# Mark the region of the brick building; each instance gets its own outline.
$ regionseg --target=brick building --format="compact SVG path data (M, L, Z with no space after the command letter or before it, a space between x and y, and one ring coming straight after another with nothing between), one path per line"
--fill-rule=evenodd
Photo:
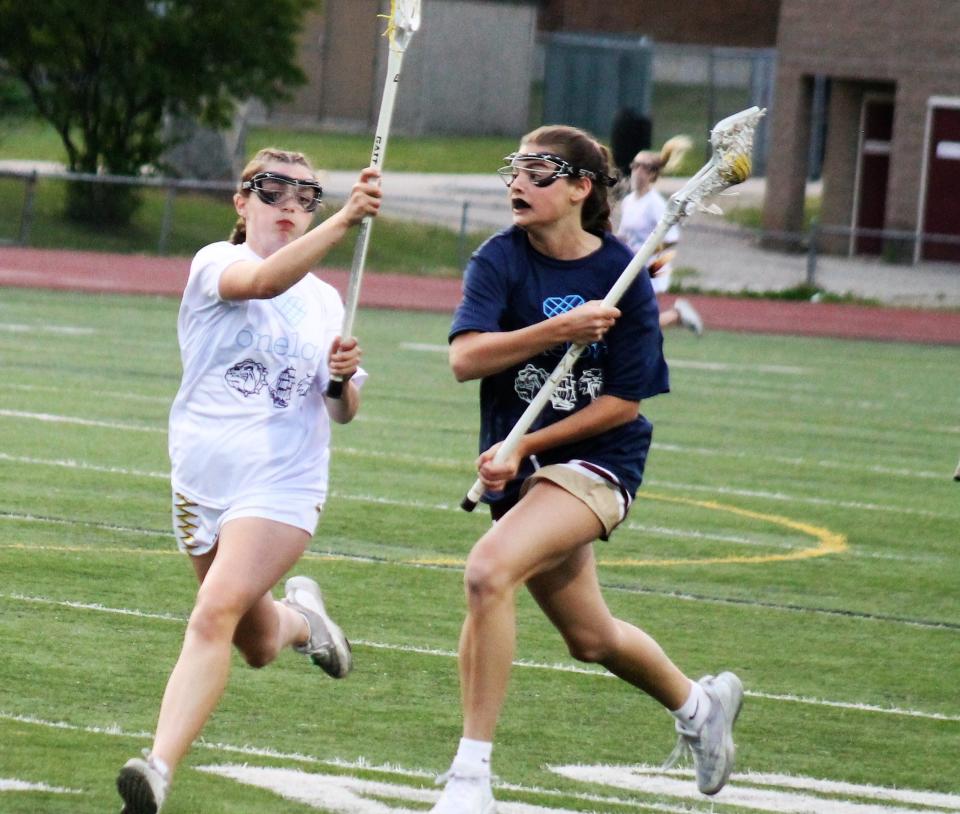
M482 113L483 132L517 133L527 125L531 72L536 70L535 37L559 32L643 36L658 42L739 48L771 48L775 43L780 0L735 0L706 4L698 0L604 0L603 4L581 0L423 0L423 24L404 70L413 75L401 86L398 128L407 132L465 132L479 128L475 118ZM389 10L388 0L325 0L320 9L306 13L300 45L300 61L309 82L295 92L293 101L272 111L283 118L360 129L367 128L375 121L384 69L383 21L376 16ZM420 85L419 99L407 88ZM443 71L428 70L429 65L444 65Z
M794 232L801 230L812 123L822 108L825 127L821 223L831 234L829 249L845 253L883 253L895 259L960 260L960 232L960 3L955 0L782 0L779 23L777 80L773 106L763 224L765 229ZM861 230L885 230L894 234L882 235Z
M393 129L407 134L464 133L476 132L514 134L526 128L530 108L529 79L533 67L538 0L422 0L422 23L403 61L403 80L398 87ZM362 131L370 129L377 120L386 70L387 40L383 37L390 8L389 0L325 0L318 9L306 13L299 47L301 64L308 83L297 90L291 103L279 106L270 113L279 120Z
M605 0L601 2L586 2L582 0L541 0L539 28L543 32L585 32L645 35L656 41L694 45L763 48L773 47L776 42L780 0L727 0L705 3L700 0Z
M694 47L763 50L775 56L775 90L765 128L767 190L762 223L767 231L800 233L803 227L805 182L812 171L821 173L824 189L820 219L830 250L845 253L884 253L906 259L960 259L960 0L726 0L722 3L675 0L424 0L424 24L404 70L411 75L400 89L397 129L412 133L471 131L480 115L484 132L521 133L530 110L529 83L535 39L561 33L640 35L661 46L671 43ZM387 0L325 0L325 11L309 15L301 56L310 81L287 111L310 121L368 129L375 120L383 71L382 22L375 18ZM428 64L443 64L445 71L427 70ZM680 63L684 76L691 77L690 65ZM717 109L715 118L733 111Z

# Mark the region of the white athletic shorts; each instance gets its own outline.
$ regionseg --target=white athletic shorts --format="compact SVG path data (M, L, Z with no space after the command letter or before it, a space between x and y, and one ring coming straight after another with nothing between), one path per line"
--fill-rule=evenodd
M301 529L313 535L324 505L316 500L316 496L301 492L289 493L274 493L239 500L226 509L211 508L196 503L180 493L174 492L172 499L172 523L179 551L196 556L209 552L216 544L222 527L227 521L243 517L257 517L287 524Z

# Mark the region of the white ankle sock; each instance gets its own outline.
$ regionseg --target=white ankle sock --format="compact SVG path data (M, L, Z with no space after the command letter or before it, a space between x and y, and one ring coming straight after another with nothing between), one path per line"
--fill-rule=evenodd
M469 739L464 737L460 741L455 761L466 768L486 774L490 773L492 749L493 743Z
M169 783L170 779L170 769L166 762L150 753L146 761L157 771L162 775L165 780Z
M692 732L698 732L709 715L711 708L711 701L702 686L696 682L691 682L690 694L684 704L678 709L670 712L679 721L683 729Z

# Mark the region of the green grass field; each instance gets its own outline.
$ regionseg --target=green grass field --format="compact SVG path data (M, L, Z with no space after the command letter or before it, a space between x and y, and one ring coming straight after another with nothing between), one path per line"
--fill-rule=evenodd
M502 156L516 149L518 140L524 132L505 136L407 136L402 133L392 133L389 143L389 169L396 172L485 173L495 171ZM320 167L330 170L357 170L370 162L371 133L339 133L317 128L292 128L258 124L250 126L247 138L247 151L250 156L261 147L270 145L304 151ZM670 137L679 133L690 134L696 145L677 174L691 175L705 162L709 129L715 122L708 122L709 103L706 90L700 86L660 83L655 85L651 115L654 125L653 146L656 150ZM66 161L66 153L56 131L48 124L31 116L0 116L0 157L61 162ZM716 101L718 119L750 105L743 89L720 89ZM529 130L542 124L539 93L535 87ZM596 133L597 137L608 144L610 133Z
M552 812L814 812L829 814L960 811L960 697L956 690L960 631L958 534L960 485L950 480L960 447L955 348L710 332L699 342L683 331L665 338L674 391L644 404L657 429L644 484L627 523L598 549L607 599L616 613L643 626L693 676L728 668L740 673L749 692L738 727L738 774L714 803L695 796L690 776L652 773L673 747L672 721L650 698L571 658L526 595L519 599L518 660L494 755L501 814ZM113 782L119 765L148 745L163 687L176 657L196 585L170 534L165 418L179 379L175 300L0 289L0 574L0 812L7 814L91 814L120 809ZM343 682L332 682L292 651L261 672L236 660L227 695L180 771L164 814L427 811L436 792L432 776L446 769L460 732L455 648L463 611L460 563L489 520L455 508L472 479L477 417L475 385L456 385L445 364L445 316L362 310L356 323L371 374L359 420L336 431L331 498L310 552L298 569L322 582L332 612L354 642L355 672Z

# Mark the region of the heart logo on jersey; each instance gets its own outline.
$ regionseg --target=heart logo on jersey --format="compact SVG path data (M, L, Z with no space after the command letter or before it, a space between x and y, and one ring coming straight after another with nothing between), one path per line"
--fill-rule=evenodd
M585 303L585 300L580 295L572 294L561 297L548 297L543 302L542 309L544 314L548 317L552 317L569 311Z
M305 301L298 295L290 294L290 295L275 297L272 302L275 307L289 324L295 327L303 320L307 313L307 307Z

